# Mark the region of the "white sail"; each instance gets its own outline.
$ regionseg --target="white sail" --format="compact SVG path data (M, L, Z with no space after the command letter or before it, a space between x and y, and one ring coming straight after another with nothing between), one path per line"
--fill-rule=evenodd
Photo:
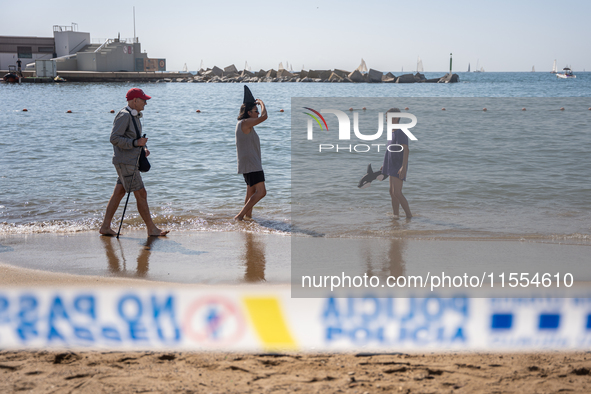
M203 70L204 70L204 64L203 60L201 60L200 67L199 71L200 69L200 71Z
M417 72L423 73L424 71L423 65L422 61L420 57L418 57L417 64Z
M363 58L362 59L360 64L356 70L362 73L367 73L368 71L367 66Z
M556 58L553 63L553 65L551 73L555 73L553 74L557 73L558 70L557 69L556 62Z
M278 68L278 70L283 70L284 69L283 64L284 63L280 62Z
M535 72L535 66L532 66L532 68L531 72Z
M185 63L182 70L184 72L188 72L188 68L186 63Z
M469 63L467 72L470 72L470 63Z

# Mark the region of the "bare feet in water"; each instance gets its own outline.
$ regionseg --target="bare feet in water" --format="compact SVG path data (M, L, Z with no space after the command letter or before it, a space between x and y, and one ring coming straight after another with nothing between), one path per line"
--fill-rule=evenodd
M236 215L234 218L234 220L238 221L242 221L246 220L251 221L252 219L252 217L248 216L244 215L246 216L240 217L240 215Z
M101 228L99 231L100 234L104 236L115 236L117 233L114 231L109 227L110 228Z
M159 229L155 227L154 228L148 231L148 236L165 236L171 231L169 230L165 231Z

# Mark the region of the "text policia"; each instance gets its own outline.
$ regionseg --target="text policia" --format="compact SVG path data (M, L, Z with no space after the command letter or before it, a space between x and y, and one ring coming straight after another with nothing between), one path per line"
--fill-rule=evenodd
M382 147L392 152L400 152L404 149L402 145L394 144L387 146L384 144L358 144L354 145L350 144L335 144L323 143L319 145L319 152L351 152L364 153L376 149L379 153ZM392 134L394 130L399 129L407 135L410 140L416 141L418 139L408 130L417 124L417 119L413 114L403 113L390 113L386 114L386 120L387 140L392 140ZM351 141L351 129L350 120L347 114L340 110L328 109L322 109L320 112L314 111L322 120L328 131L328 127L325 120L320 113L325 114L333 114L337 116L339 127L339 141ZM359 127L359 114L354 112L353 130L355 135L360 141L374 141L378 139L382 136L384 129L383 125L384 113L378 112L378 130L376 133L367 135L360 132ZM307 140L313 140L313 123L312 119L308 119L307 130ZM411 123L399 123L393 119L406 118L411 119ZM310 114L317 122L322 128L322 123Z

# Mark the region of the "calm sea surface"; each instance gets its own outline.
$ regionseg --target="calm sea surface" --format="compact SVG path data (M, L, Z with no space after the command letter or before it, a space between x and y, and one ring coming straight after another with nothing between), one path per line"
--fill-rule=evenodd
M245 231L291 233L291 97L371 97L400 98L400 107L421 102L417 98L474 98L474 117L482 116L482 98L506 98L491 102L487 116L494 116L494 106L511 105L520 111L522 104L519 98L551 98L539 104L528 101L531 122L535 122L539 113L551 111L566 127L535 127L525 135L500 136L474 119L474 134L454 137L454 144L445 147L451 127L429 129L429 137L412 143L409 178L404 190L416 218L409 222L401 221L393 226L386 184L371 186L373 212L384 212L352 231L346 212L325 231L320 224L309 223L308 232L317 231L332 237L449 237L538 238L578 243L591 243L591 73L577 73L576 80L560 80L548 73L460 73L460 84L342 84L320 83L262 83L249 85L255 96L266 101L270 118L256 129L260 135L268 195L254 211L255 222L237 223L231 220L244 203L245 185L241 175L237 175L234 136L237 112L242 101L243 84L148 83L136 85L153 97L147 104L142 122L149 140L151 171L143 176L152 213L158 225L176 230ZM114 116L108 111L123 108L125 92L134 85L129 83L109 84L66 83L62 84L0 84L0 233L97 231L116 180L109 137ZM142 226L133 200L126 222L135 227ZM364 169L351 180L355 186ZM379 159L371 159L375 169L379 168ZM445 73L427 73L428 79ZM512 148L499 153L504 143ZM471 101L463 100L464 111ZM119 220L122 206L114 219ZM497 126L502 127L502 115Z

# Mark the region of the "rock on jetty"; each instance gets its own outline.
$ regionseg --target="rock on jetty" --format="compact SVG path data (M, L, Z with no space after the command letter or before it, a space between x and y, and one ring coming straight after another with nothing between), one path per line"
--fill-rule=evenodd
M200 70L194 77L184 78L178 78L175 82L212 83L244 83L267 82L317 82L340 83L346 82L353 83L452 83L459 82L459 75L450 73L438 78L426 79L424 75L420 73L412 74L405 74L396 76L390 72L386 74L377 70L371 69L366 73L362 73L356 70L352 72L339 69L329 70L302 70L298 72L289 71L282 69L277 70L271 69L266 71L261 69L257 72L245 70L239 71L233 64L222 69L216 66L204 70Z

